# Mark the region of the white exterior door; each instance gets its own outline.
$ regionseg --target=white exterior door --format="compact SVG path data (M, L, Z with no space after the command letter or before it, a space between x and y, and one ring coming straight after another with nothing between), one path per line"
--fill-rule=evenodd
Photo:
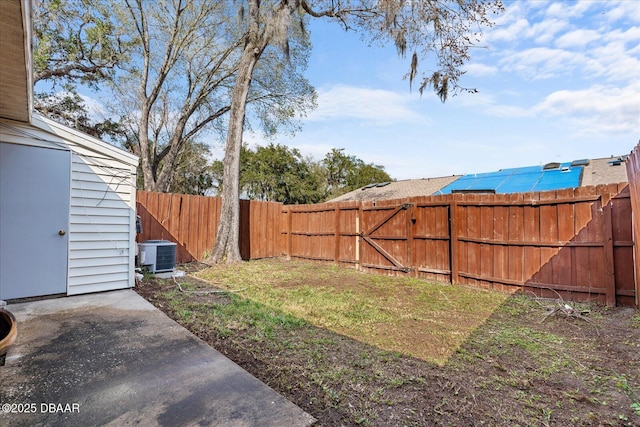
M0 299L9 299L67 293L68 236L70 188L70 151L4 143L0 143Z

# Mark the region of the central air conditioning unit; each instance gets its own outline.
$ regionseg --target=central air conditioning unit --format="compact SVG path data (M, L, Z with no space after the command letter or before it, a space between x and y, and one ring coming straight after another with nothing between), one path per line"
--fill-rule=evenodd
M151 273L168 272L174 270L176 263L176 243L164 240L149 240L139 244L139 262L140 266L146 266Z

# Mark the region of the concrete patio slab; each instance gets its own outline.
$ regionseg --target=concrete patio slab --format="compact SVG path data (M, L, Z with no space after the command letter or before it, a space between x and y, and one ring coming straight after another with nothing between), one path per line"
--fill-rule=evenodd
M308 426L316 421L312 417L186 330L130 289L104 293L52 299L7 305L7 309L17 317L19 338L7 354L5 366L0 366L0 425L25 426L153 425L182 426L200 425L219 426Z

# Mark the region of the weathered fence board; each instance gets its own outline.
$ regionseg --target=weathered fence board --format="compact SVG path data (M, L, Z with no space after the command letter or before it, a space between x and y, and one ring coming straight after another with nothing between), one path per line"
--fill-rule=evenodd
M504 195L476 194L437 196L379 202L365 202L359 207L336 204L287 206L282 209L291 218L282 230L289 243L285 251L289 257L353 264L364 271L390 275L412 276L509 291L522 290L549 297L561 297L572 300L592 300L609 304L635 305L636 287L633 272L631 226L631 208L629 192L625 184L545 192Z
M459 194L377 202L351 202L314 205L286 205L269 202L241 201L240 247L243 258L250 259L282 256L349 265L364 271L388 275L409 276L508 291L529 291L538 295L576 300L592 300L604 303L637 306L637 272L634 268L638 247L638 229L632 229L632 215L636 215L635 225L640 224L638 216L638 183L571 189L547 192L502 195L486 194ZM220 198L151 193L140 191L138 195L138 214L142 216L143 233L137 240L166 239L178 243L178 262L204 259L213 245L220 218ZM630 180L637 180L640 175L638 147L631 157Z
M213 247L219 223L221 202L221 198L137 191L137 213L141 216L143 231L138 237L138 242L160 239L177 243L177 261L181 263L205 259ZM284 252L281 240L280 221L282 205L280 203L248 201L242 200L240 204L241 217L240 242L240 251L243 259L254 259L281 256Z
M635 282L635 294L634 299L636 307L640 306L639 296L640 290L640 142L630 154L626 162L627 174L629 182L630 201L633 221L633 227L632 234L635 245L633 251L633 255L635 270L634 274Z

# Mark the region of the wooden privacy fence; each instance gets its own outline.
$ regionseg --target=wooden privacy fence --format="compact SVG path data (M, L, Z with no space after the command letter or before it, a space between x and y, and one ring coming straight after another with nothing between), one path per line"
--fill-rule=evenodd
M460 194L375 202L349 202L312 205L287 205L271 202L241 201L240 249L243 260L281 256L350 265L367 272L414 277L509 291L521 290L552 297L560 296L569 300L593 300L604 303L638 307L632 223L632 202L638 208L640 164L636 148L629 176L636 183L572 189L538 193L525 193L505 195L481 194ZM177 262L203 260L212 248L219 222L221 198L138 191L138 213L142 219L143 232L137 240L164 239L177 242Z
M167 240L177 243L177 262L182 263L205 259L212 249L219 223L221 203L221 198L139 191L137 191L137 214L141 216L143 232L138 237L137 242L149 240ZM282 204L278 203L240 200L240 251L243 259L257 259L279 255L281 246L281 233L278 227Z
M605 303L637 306L634 273L630 194L626 184L621 184L546 192L503 195L483 194L462 194L413 198L404 200L313 205L284 206L281 227L285 244L285 252L289 257L349 264L368 272L408 276L510 291L517 290L531 291L539 295L578 300L593 300Z
M635 279L637 286L640 286L640 142L631 153L626 162L627 174L629 182L630 196L632 208L632 213L633 233L635 245L634 252ZM637 291L635 303L636 307L640 305L638 293Z

